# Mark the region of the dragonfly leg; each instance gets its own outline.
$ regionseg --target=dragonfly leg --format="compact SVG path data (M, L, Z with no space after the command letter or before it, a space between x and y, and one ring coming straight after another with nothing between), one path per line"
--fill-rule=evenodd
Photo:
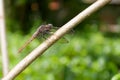
M47 39L47 37L45 37L45 34L41 34L41 37L45 39Z

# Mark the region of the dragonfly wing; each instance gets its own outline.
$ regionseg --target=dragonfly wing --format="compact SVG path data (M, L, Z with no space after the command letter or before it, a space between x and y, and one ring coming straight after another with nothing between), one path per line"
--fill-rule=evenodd
M62 43L68 43L69 41L64 37L63 37L57 42ZM50 36L51 35L55 32L49 32Z
M60 28L58 27L52 27L54 28L50 29L51 30L43 34L42 32L37 38L41 40L42 39L46 40L44 39L46 39L51 35L58 29ZM63 37L57 42L62 43L68 43L69 41L64 37Z

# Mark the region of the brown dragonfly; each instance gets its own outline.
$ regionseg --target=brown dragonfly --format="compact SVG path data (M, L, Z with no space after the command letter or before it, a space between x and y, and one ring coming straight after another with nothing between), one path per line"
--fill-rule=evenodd
M53 25L51 24L45 24L47 25L42 25L39 27L38 28L36 31L28 41L18 50L18 54L19 53L30 43L36 38L43 37L45 39L46 39L45 35L48 34L49 34L53 33L53 29L54 31L59 28L57 27L53 27ZM65 39L65 42L68 42L67 39L63 38L64 41Z

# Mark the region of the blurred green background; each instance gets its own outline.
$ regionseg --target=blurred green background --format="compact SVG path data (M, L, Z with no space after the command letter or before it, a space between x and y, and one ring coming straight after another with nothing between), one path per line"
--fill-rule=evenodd
M69 43L56 43L50 48L40 57L36 60L18 76L15 80L111 80L113 76L119 73L120 63L120 26L119 28L120 22L120 4L111 3L95 13L89 17L80 24L74 28L74 33L71 35L67 35L66 38L68 39ZM90 0L4 0L5 4L6 25L7 35L8 50L9 54L10 69L11 69L30 52L39 45L40 45L41 42L37 39L33 41L30 45L25 48L21 54L17 53L18 49L28 40L38 27L42 24L46 24L50 23L54 25L55 26L59 27L63 25L75 16L86 8L91 4ZM0 67L0 72L2 72L2 67ZM0 73L0 77L2 77L2 73ZM1 66L1 62L0 60L0 64Z

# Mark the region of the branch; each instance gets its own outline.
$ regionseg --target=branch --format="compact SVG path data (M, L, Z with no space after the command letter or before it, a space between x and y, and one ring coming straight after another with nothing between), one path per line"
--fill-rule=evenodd
M75 17L67 23L64 25L59 29L51 36L45 41L35 49L27 56L20 62L9 72L7 76L6 76L1 80L11 80L13 79L19 74L28 66L38 57L44 53L42 52L44 52L51 46L59 39L63 36L78 24L84 20L86 18L96 11L104 6L112 0L99 0L93 4L82 12Z
M0 0L0 35L1 39L0 37L1 46L2 60L2 64L3 68L2 66L3 70L3 76L7 75L8 71L8 60L7 47L5 46L7 46L6 42L6 38L5 25L4 11L4 5L3 0Z

